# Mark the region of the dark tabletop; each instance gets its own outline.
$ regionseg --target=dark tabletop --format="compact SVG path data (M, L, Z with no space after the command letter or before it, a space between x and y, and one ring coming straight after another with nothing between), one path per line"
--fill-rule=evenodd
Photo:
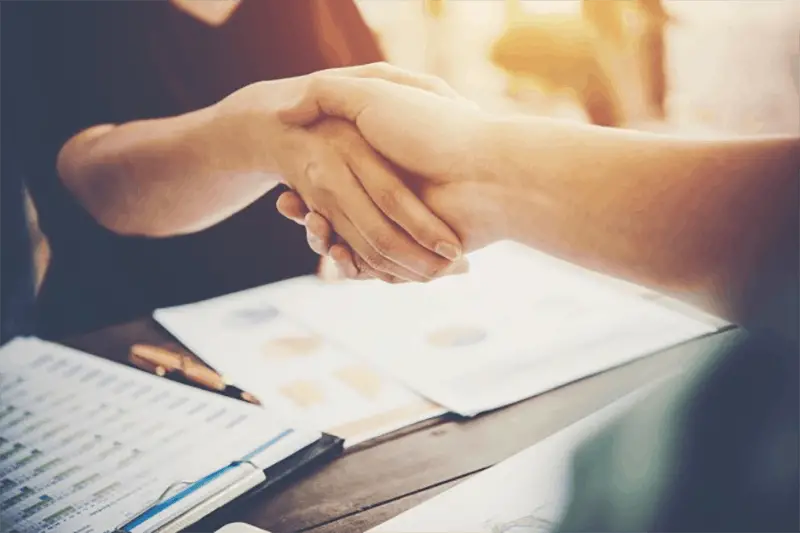
M276 533L307 531L322 533L364 531L490 467L630 392L707 355L726 340L738 333L728 330L692 341L502 409L468 420L447 416L420 424L386 437L351 448L344 455L276 492L258 495L219 510L188 531L210 532L229 522L245 522ZM120 362L126 362L129 347L136 342L175 347L176 341L151 319L143 319L67 340L65 344Z

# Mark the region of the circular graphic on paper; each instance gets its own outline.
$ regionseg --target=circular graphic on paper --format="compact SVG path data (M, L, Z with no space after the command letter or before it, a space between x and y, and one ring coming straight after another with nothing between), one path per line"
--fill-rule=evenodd
M309 336L292 336L273 339L267 342L263 348L263 354L268 357L295 357L308 355L314 352L320 346L321 342L317 337Z
M225 320L226 324L232 327L249 327L263 324L268 322L277 317L279 313L278 309L271 305L266 304L262 306L246 308L234 311Z
M482 342L489 336L485 328L469 326L457 326L439 329L431 333L427 336L428 343L435 347L444 348L462 347L474 345Z

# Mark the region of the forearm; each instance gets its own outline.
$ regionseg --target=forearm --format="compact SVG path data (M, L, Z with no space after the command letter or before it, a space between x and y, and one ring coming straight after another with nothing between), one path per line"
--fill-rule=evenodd
M277 184L276 168L266 149L259 151L248 150L249 143L241 142L247 133L233 128L233 121L222 119L214 106L176 117L132 122L117 126L100 126L78 134L64 145L58 157L58 171L61 179L83 205L101 224L118 233L153 236L166 236L194 232L213 225L253 202Z
M771 246L798 247L796 242L777 243L789 225L797 224L799 160L798 139L732 140L720 141L671 138L630 131L606 129L537 120L503 120L489 126L490 156L482 165L501 186L497 201L505 207L504 235L576 263L680 296L719 314L735 319L745 283L758 267L758 262Z

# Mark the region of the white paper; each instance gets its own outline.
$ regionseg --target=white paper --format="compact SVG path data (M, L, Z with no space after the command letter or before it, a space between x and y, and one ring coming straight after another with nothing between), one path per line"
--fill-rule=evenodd
M189 387L58 345L34 339L17 339L0 349L0 524L5 532L42 533L49 531L104 532L116 527L155 500L174 482L196 480L242 457L273 438L284 435L254 461L263 469L280 461L319 439L318 431L288 431L282 420L253 405Z
M388 285L378 281L296 285L293 290L274 294L274 301L286 314L304 322L308 328L352 351L433 401L466 416L501 407L718 329L718 324L685 315L656 302L651 291L604 277L515 244L501 243L470 256L472 267L470 274L437 280L428 284Z
M285 313L279 301L290 301L295 294L304 294L304 288L316 288L324 284L312 277L295 279L180 307L158 310L154 318L191 350L233 383L253 394L268 408L281 413L296 425L323 430L346 439L346 445L350 446L445 413L445 409L429 401L387 376Z
M373 529L369 533L549 533L558 522L568 505L572 456L578 446L611 419L628 409L639 399L654 388L646 387L619 400L482 473Z

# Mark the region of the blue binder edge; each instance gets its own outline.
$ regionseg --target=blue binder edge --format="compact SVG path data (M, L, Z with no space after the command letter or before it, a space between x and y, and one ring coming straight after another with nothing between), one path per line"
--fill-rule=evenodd
M264 471L266 476L266 481L250 490L226 505L213 511L191 526L187 531L214 531L231 522L241 521L243 513L247 511L246 507L256 496L266 498L275 495L288 488L291 484L326 464L342 454L344 447L344 440L338 437L323 433L320 439L281 462L268 468Z
M319 440L300 450L281 462L268 468L264 472L266 477L265 481L219 509L214 510L190 527L193 532L199 526L204 531L208 530L212 531L231 521L225 515L240 509L241 504L258 494L278 492L293 480L340 455L343 451L344 439L323 433ZM212 473L193 484L189 489L149 509L139 517L113 533L126 533L129 527L135 527L190 493L211 481L229 469L249 459L245 458L229 466ZM294 430L287 430L262 445L249 455L258 454Z

